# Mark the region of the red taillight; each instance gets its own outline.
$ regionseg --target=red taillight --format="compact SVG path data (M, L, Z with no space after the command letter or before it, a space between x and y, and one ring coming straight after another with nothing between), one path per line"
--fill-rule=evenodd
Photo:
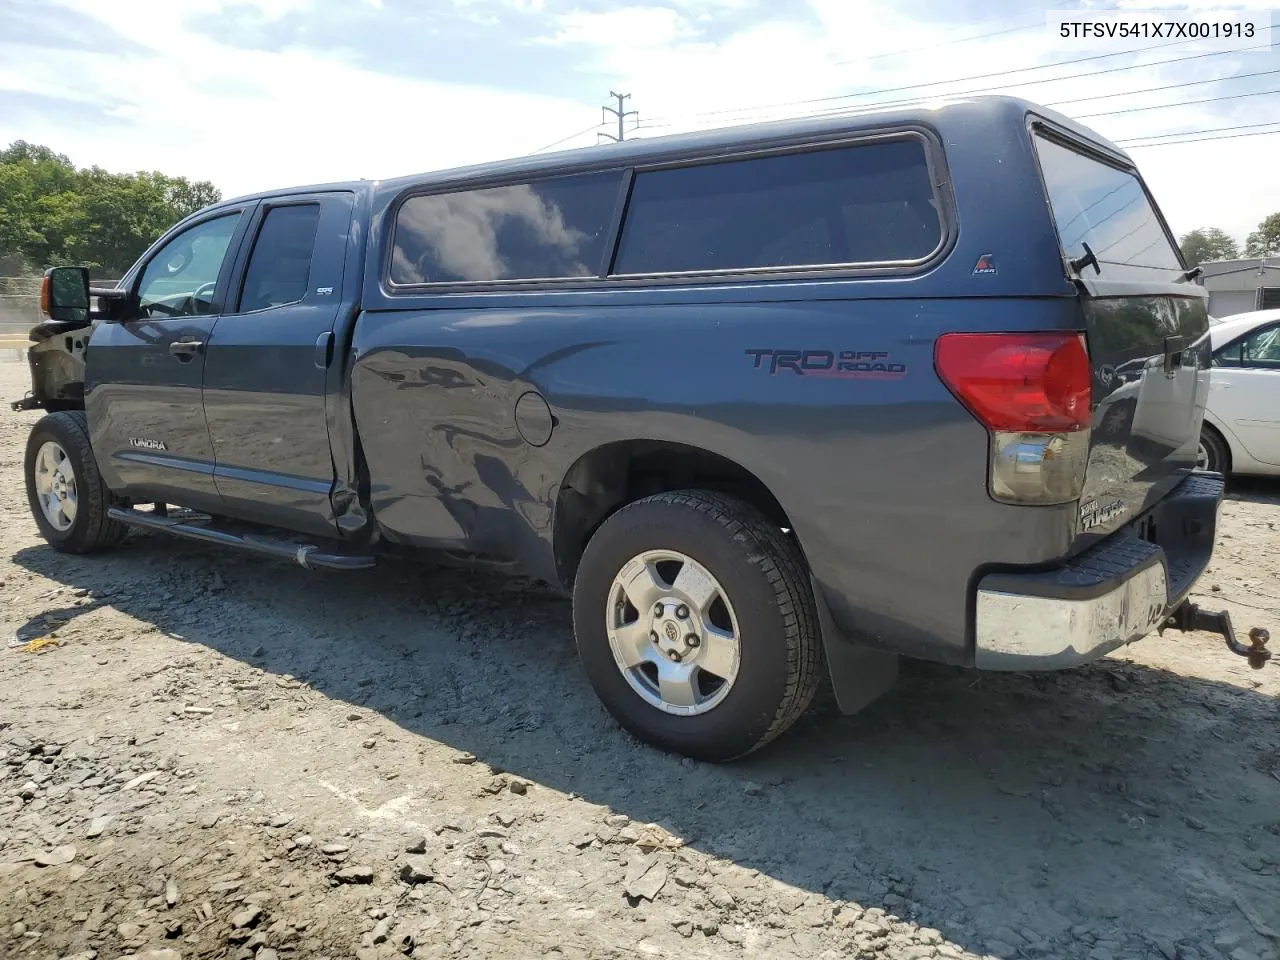
M1089 427L1092 375L1083 335L1076 333L959 333L940 336L936 348L936 367L940 377L973 414L990 430L1009 432L1073 432Z

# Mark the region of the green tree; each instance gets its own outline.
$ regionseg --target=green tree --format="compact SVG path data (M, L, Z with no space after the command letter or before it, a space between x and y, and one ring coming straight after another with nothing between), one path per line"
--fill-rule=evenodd
M45 261L42 255L45 240L44 229L37 206L42 199L62 194L74 187L77 173L69 159L46 148L17 141L0 153L0 251L19 254L27 260L40 263Z
M1245 256L1252 258L1260 258L1280 255L1280 211L1270 215L1260 222L1257 230L1247 236Z
M1184 258L1189 265L1194 265L1212 261L1235 259L1239 256L1238 247L1235 241L1221 229L1214 227L1194 229L1180 238L1179 244Z
M221 200L221 192L209 181L192 182L180 177L175 178L156 175L170 205L179 210L186 216Z
M222 197L214 184L153 172L115 174L97 167L78 170L68 158L45 147L18 141L0 152L0 256L18 257L35 267L72 263L87 265L99 276L122 274L159 235L175 222Z

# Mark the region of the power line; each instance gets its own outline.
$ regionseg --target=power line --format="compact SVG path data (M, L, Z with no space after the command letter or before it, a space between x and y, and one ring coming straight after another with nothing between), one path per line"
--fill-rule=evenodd
M911 90L930 88L951 84L990 79L1101 60L1117 56L1132 55L1135 51L1117 51L1045 64L936 81L892 87L854 93L736 108L729 108L683 115L667 118L658 117L650 126L662 125L669 126L671 121L743 113L874 96ZM1135 64L1087 74L1080 74L1027 82L1050 82L1055 79L1072 79L1077 77L1177 62L1239 51L1215 51L1208 53L1145 64ZM1152 50L1191 43L1196 40L1181 40L1146 48Z
M1280 120L1272 120L1263 122L1194 130L1183 131L1128 138L1123 140L1116 141L1117 145L1136 144L1141 141L1150 140L1160 140L1168 138L1188 136L1197 136L1205 134L1280 125Z
M1188 106L1216 102L1243 99L1263 95L1280 93L1280 87L1268 90L1188 101L1181 101L1174 103L1153 105L1102 112L1093 114L1073 115L1075 119L1090 119L1145 111ZM1267 72L1280 74L1280 70ZM1123 96L1128 94L1117 94L1117 96Z
M1190 81L1181 83L1048 103L1043 106L1058 107L1098 99L1106 99L1218 82L1252 78L1280 73L1280 70L1268 70L1209 80ZM914 98L873 104L862 107L836 108L800 116L795 119L827 116L852 115L861 112L868 112L890 107L905 107L928 102L927 98ZM1024 85L1028 85L1091 77L1101 74L1179 62L1204 56L1210 56L1234 51L1219 51L1215 54L1204 54L1188 57L1174 58L1149 64L1139 64L1057 77L1026 81ZM957 97L1003 91L1005 87L989 87L973 90L953 92L947 96ZM1161 105L1101 112L1084 116L1091 118L1141 110L1162 108L1167 105ZM1249 93L1191 102L1211 102L1218 100L1258 95Z
M1280 93L1280 87L1266 90L1166 104L1153 105L1087 114L1076 115L1076 119L1092 119L1155 110L1235 100ZM1216 128L1200 131L1187 131L1136 137L1115 141L1119 145L1130 149L1158 145L1158 143L1142 143L1142 141L1195 135L1217 131L1228 131L1280 124L1279 120L1238 126ZM1118 97L1195 85L1207 82L1224 82L1228 80L1276 74L1279 70L1271 70L1222 79L1217 81L1199 81L1118 93L1107 96ZM593 125L532 152L536 153L559 145L593 130L599 125ZM1197 142L1216 139L1234 139L1234 136L1197 137L1197 139L1177 142ZM1058 101L1045 106L1060 106L1069 105L1078 101ZM1242 136L1255 136L1277 131L1265 131ZM1103 97L1087 97L1080 100L1100 99Z
M568 142L569 141L597 129L602 124L595 123L583 129L551 143L530 152L536 154Z
M1099 76L1106 74L1171 64L1241 52L1233 50L1196 54L1146 63L1133 64L1054 77L1014 81L1016 86L1026 86ZM791 119L806 119L824 117L850 115L894 107L907 107L928 102L932 97L922 96L888 101L880 101L865 105L834 107L799 115ZM957 83L980 78L968 77L917 85L844 95L821 99L826 100L869 96L890 91L911 89L918 87ZM942 96L955 97L1004 92L1009 85L1004 85L945 92ZM1040 69L1045 67L1033 67L982 76L994 77ZM641 125L646 129L673 125L668 122ZM1079 60L1043 66L1058 66L1068 63L1083 62ZM1270 49L1262 45L1245 49ZM749 109L769 109L762 107ZM815 101L798 101L803 102L819 102Z
M1219 140L1224 140L1280 134L1280 129L1261 131L1246 133L1199 137L1181 140L1168 140L1160 142L1132 144L1126 147L1127 150L1132 150L1163 146Z
M834 65L838 66L858 62L865 62L927 50L946 47L968 42L991 38L1037 28L1043 24L1038 16L1033 23L965 37L958 38L941 43L874 54L867 57L838 61ZM560 145L592 131L599 125L595 124L530 152L539 153ZM992 23L999 22L1004 18L992 18L978 23ZM637 122L637 128L642 126ZM649 123L650 127L657 125Z
M869 56L837 61L832 65L838 66L856 63L860 63L917 52L952 46L962 43L991 38L1041 27L1045 24L1043 17L1038 17L1034 22L1023 26L1011 27L987 33L958 38L939 43L876 54ZM993 18L979 22L984 23L1000 22L1004 18Z
M1207 80L1200 80L1053 102L1043 104L1047 107L1060 107L1093 100L1114 98L1189 87L1209 83L1224 83L1228 81L1280 74L1280 69L1276 69ZM1280 92L1280 88L1166 104L1151 105L1073 116L1077 119L1089 119L1144 111L1247 98ZM842 108L802 115L792 119L803 119L827 116L854 115L859 112L869 112L887 107L908 106L928 102L923 98L895 101L853 108ZM1135 65L1108 70L1031 81L1027 84L1041 83L1095 76L1099 73L1172 63L1195 57L1169 59L1152 64ZM1004 88L993 87L954 93L956 97L973 94L995 92Z
M683 115L683 118L695 118L770 109L774 106L784 106L876 95L884 93L1013 74L1088 61L1119 54L1113 53L1103 55L971 77L850 94L787 103ZM1277 74L1280 70L1267 70L1220 78L1187 82L1052 102L1045 105L1053 107L1200 85ZM1238 52L1227 50L1166 59L1149 63L1132 64L1100 70L1020 82L1022 86L1092 77L1104 74L1154 67ZM1080 119L1087 119L1180 106L1240 99L1274 93L1280 90L1270 90L1223 96L1173 104L1128 108L1082 115ZM862 106L841 107L804 114L792 119L801 119L843 115L927 102L928 98L920 97L873 103ZM636 129L652 129L672 126L678 116L664 121L660 119L637 124ZM965 96L1002 91L1003 87L988 87L962 91L952 91L948 96ZM538 149L535 153L562 144L595 129L594 125ZM605 111L617 113L606 106ZM1171 46L1191 41L1179 41ZM1260 46L1245 49L1264 49Z
M1044 106L1053 107L1068 104L1076 104L1099 99L1111 99L1115 97L1127 96L1207 84L1272 75L1280 72L1275 69L1223 77L1177 83L1109 94L1089 96L1048 103Z

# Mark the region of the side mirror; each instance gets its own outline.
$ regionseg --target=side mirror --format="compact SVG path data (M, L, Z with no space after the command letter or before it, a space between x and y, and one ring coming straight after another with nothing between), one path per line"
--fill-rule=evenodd
M130 306L133 301L129 291L112 288L89 288L91 300L90 318L100 319L105 323L120 323L136 317L130 315ZM97 301L95 306L91 301Z
M89 308L89 271L82 267L54 267L45 271L41 291L41 312L51 320L87 323Z

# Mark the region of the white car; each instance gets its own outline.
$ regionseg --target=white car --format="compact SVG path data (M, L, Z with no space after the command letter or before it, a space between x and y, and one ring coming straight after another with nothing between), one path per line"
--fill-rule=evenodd
M1213 353L1211 383L1199 448L1199 467L1227 474L1280 475L1280 310L1273 309L1231 316L1211 326L1210 336Z

